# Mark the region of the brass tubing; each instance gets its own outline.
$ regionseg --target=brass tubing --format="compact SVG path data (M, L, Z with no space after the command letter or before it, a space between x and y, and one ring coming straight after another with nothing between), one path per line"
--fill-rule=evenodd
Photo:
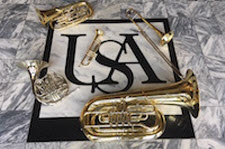
M149 27L153 29L158 35L159 36L161 41L160 42L160 43L163 47L164 45L169 43L172 39L174 35L173 31L167 32L169 33L164 33L159 30L153 25L143 18L138 12L131 8L129 9L127 9L126 14L126 15L130 20L137 25L137 23L133 21L136 17L137 16L143 20L141 21L144 21L147 25L147 27ZM129 16L133 13L135 15L132 17ZM141 29L140 27L137 28Z
M173 105L182 107L187 108L193 117L197 119L199 112L199 94L197 82L196 78L192 71L188 70L184 79L178 82L173 83L164 85L162 87L148 90L124 93L98 96L89 101L85 106L80 117L80 121L84 132L88 139L97 141L101 141L136 139L143 139L156 138L162 135L166 124L164 116L156 107L158 105Z
M154 49L165 61L174 71L182 80L183 78L183 76L182 75L175 65L171 63L171 62L164 54L157 46L148 35L144 31L134 20L134 18L130 18L128 14L127 16L137 27L139 31L144 37L148 42ZM145 18L144 20L146 21ZM160 32L159 30L158 32Z
M102 35L104 34L102 30L98 29L96 29L95 32L95 36L90 46L81 62L82 63L78 66L88 66L92 60L96 57L96 53L99 49L99 47L101 43L100 36L104 36Z

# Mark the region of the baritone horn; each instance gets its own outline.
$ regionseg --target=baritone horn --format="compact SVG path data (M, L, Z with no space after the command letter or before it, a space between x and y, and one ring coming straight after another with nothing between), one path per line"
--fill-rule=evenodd
M51 9L49 10L40 10L36 9L36 11L40 20L43 25L45 25L49 24L52 29L63 29L73 25L79 24L79 23L83 22L89 18L93 15L93 10L89 3L82 1L81 2L77 2L73 4L69 4L65 6L60 7Z
M125 139L123 140L132 139L137 139L156 138L162 135L166 124L164 116L161 112L157 110L156 105L174 105L183 107L187 108L193 117L197 119L199 112L199 94L197 82L196 78L192 71L188 70L184 79L178 82L169 84L159 88L142 91L138 91L129 93L114 94L101 96L94 98L87 103L84 108L81 115L80 119L82 126L83 131L87 138L91 140L100 141L116 140Z
M131 8L129 9L127 9L126 14L127 17L138 27L139 31L142 30L140 26L133 20L136 19L137 16L144 21L147 25L144 30L148 28L149 27L153 29L158 35L160 38L160 42L161 46L165 46L164 45L169 43L172 39L174 35L173 31L167 32L169 33L164 33L159 30L153 25L143 18L138 12Z

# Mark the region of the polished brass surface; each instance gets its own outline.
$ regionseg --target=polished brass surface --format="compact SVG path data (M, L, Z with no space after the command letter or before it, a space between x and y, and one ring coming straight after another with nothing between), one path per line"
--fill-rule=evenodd
M169 43L172 39L174 35L173 31L167 32L169 33L164 33L159 30L153 25L143 18L138 12L131 8L129 9L127 9L126 14L126 15L138 28L141 33L142 31L140 30L142 30L140 26L133 20L136 19L137 16L143 20L147 25L145 29L143 31L148 27L152 28L158 35L159 36L161 40L160 43L162 46Z
M102 141L110 140L129 139L135 139L156 138L160 136L164 131L165 125L165 119L163 115L159 112L155 106L160 105L174 105L184 107L188 109L193 117L198 117L199 109L199 94L197 82L196 78L192 71L188 70L185 78L178 82L165 85L159 88L142 91L138 91L129 93L124 93L99 96L89 101L85 106L80 117L80 120L82 125L82 129L87 138L91 140ZM153 117L153 119L148 119Z
M79 23L83 22L89 18L93 15L93 10L89 3L82 1L81 2L77 2L73 4L71 4L64 6L47 10L40 10L36 9L36 11L42 24L45 25L49 24L52 29L64 29L73 25L79 24Z
M43 104L47 105L51 105L58 102L59 101L65 96L68 95L69 89L68 85L66 81L63 77L60 76L55 73L51 74L48 74L46 75L42 78L36 79L34 83L34 90L36 97L37 100Z
M62 100L62 98L68 94L69 87L65 79L62 77L54 73L45 75L43 78L39 78L39 74L41 71L43 69L48 67L48 63L46 61L38 60L24 60L26 61L17 62L17 66L21 68L25 68L28 72L29 73L32 85L32 89L35 96L37 100L43 104L47 105L51 105L61 100Z
M134 17L132 18L128 15L132 12L135 13L135 17L137 15L142 18L142 20L146 23L148 22L139 14L134 10L132 9L128 9L126 13L128 18L136 25L139 31L147 41L154 49L165 61L173 70L182 80L183 78L183 76L182 75L175 65L172 63L170 61L158 47L146 33L142 28L143 27L141 27L134 21ZM161 31L159 31L155 28L154 27L155 26L151 26L155 29L154 30L159 33ZM168 36L167 34L164 36ZM147 25L152 25L150 24L149 24Z
M157 138L163 134L165 127L165 119L161 112L157 110L157 108L149 103L147 100L143 99L139 100L140 99L126 97L125 98L121 98L102 100L96 100L92 101L87 105L86 105L80 118L81 119L82 129L87 138L91 140L100 141L121 140L121 139L125 140L132 139L152 139Z
M95 35L94 39L91 44L84 57L81 62L80 66L88 66L92 60L96 57L96 53L98 50L101 43L101 41L100 37L104 34L102 30L98 29L95 30Z

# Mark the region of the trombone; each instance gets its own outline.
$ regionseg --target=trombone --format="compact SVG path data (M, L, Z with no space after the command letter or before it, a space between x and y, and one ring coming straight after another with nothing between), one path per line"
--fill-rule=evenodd
M126 11L126 16L137 26L139 31L141 32L142 29L141 28L134 20L137 16L143 20L147 25L146 28L149 27L151 28L157 33L161 40L160 43L163 47L164 45L169 43L172 39L174 35L173 31L167 32L169 33L164 33L159 30L154 26L142 17L138 12L131 8Z
M161 40L161 44L169 43L169 40L170 42L173 36L173 32L172 31L168 33L165 34L160 31L148 22L138 13L134 10L132 9L128 9L126 12L127 17L136 25L139 31L144 37L148 42L154 49L165 61L174 71L181 79L185 79L184 78L180 72L176 67L175 65L170 62L170 61L164 54L157 46L141 27L134 21L134 19L137 15L149 26L154 29L159 36L162 36ZM135 13L134 17L131 18L130 15L131 13Z

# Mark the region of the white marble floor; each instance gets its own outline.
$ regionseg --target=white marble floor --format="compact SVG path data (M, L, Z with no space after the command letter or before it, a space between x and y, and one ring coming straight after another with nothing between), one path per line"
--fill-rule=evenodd
M105 143L81 142L60 142L38 143L26 143L33 104L33 97L27 73L15 67L15 60L32 59L41 59L44 50L47 29L42 26L36 16L34 9L35 7L45 9L73 2L75 0L0 0L0 66L1 70L0 75L0 149L41 149L39 148L48 149L52 148L57 149L80 148L128 148L166 148L170 149L183 148L219 149L225 148L225 49L225 0L201 0L197 1L187 0L113 0L88 0L93 6L95 10L95 14L94 19L116 19L125 18L124 12L127 8L132 7L140 12L144 17L151 18L168 18L171 29L175 31L174 43L180 68L183 74L189 67L194 71L198 79L200 91L201 103L201 107L200 116L196 119L192 119L195 132L196 139L179 139L148 141L115 142Z

